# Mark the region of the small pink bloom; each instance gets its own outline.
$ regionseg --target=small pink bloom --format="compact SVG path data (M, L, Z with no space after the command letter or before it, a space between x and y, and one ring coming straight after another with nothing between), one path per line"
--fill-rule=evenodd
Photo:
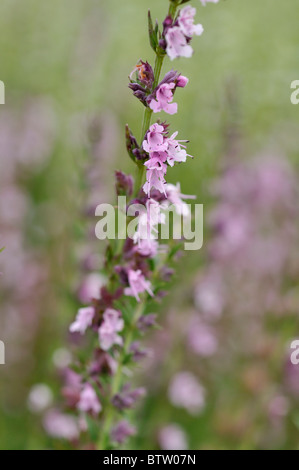
M139 294L144 292L146 291L153 297L154 295L151 289L151 285L150 281L146 280L144 276L141 271L142 270L129 270L128 274L128 278L130 287L129 287L125 289L125 295L132 296L134 296L139 303L140 299Z
M157 239L157 235L158 231L156 226L161 223L165 223L165 215L161 211L161 205L156 201L152 199L148 199L146 203L146 207L143 212L139 215L138 222L138 226L136 231L134 235L134 242L140 244L141 241L153 242Z
M164 111L171 115L177 113L178 107L177 103L172 103L173 99L173 91L175 88L175 83L163 83L158 89L156 93L156 99L152 99L150 103L150 107L154 113L159 113L157 112Z
M149 169L154 169L163 170L165 174L167 170L167 165L164 163L166 162L168 157L168 153L165 151L161 152L154 152L150 153L150 159L143 164Z
M84 334L86 330L89 326L91 326L94 316L95 312L93 307L87 307L79 309L75 322L71 324L69 329L71 333L77 332L81 332L79 333Z
M183 88L188 84L189 80L187 77L180 75L177 81L177 87Z
M92 273L86 276L86 277L80 286L78 292L78 296L81 302L87 304L91 302L93 298L96 299L100 299L100 290L103 285L105 281L104 277L96 273Z
M165 151L167 148L167 143L165 142L164 135L164 131L165 133L164 127L156 123L151 126L145 140L143 142L143 149L148 153Z
M150 192L152 188L156 189L161 193L166 194L165 191L165 187L166 181L164 177L165 173L164 169L148 169L146 175L147 180L143 187L144 192L150 197Z
M175 206L176 212L184 217L188 217L190 216L190 212L188 204L183 201L182 199L195 199L195 196L187 195L182 194L181 192L180 183L176 183L178 184L175 186L171 184L167 184L166 187L166 191L167 197L170 203L171 203Z
M111 440L119 444L124 444L128 438L136 433L136 429L132 426L125 420L121 420L123 421L118 422L115 427L112 428L111 433Z
M190 6L186 6L186 7L182 9L179 15L178 20L179 25L184 35L188 37L193 37L191 36L196 35L200 36L203 32L204 30L202 25L200 24L195 25L194 22L194 18L196 14L196 9Z
M205 404L205 391L198 381L196 377L192 373L183 371L175 375L170 385L168 394L171 402L174 406L185 408L189 413L195 415L199 413L204 408Z
M188 336L188 343L192 351L196 354L203 357L211 357L217 352L218 348L218 342L216 334L214 328L209 325L205 323L197 317L194 317L191 322L189 327Z
M167 46L166 50L168 55L171 60L173 60L179 57L183 57L190 58L193 53L192 47L188 44L187 39L183 32L179 26L176 26L169 29L166 34L166 38Z
M188 450L187 438L185 433L183 429L179 425L175 424L169 424L160 430L158 438L160 446L162 450Z
M141 239L135 249L136 252L145 257L152 258L156 256L158 251L159 244L157 240L145 239Z
M70 415L64 414L57 410L51 410L46 413L43 423L44 428L47 433L51 436L57 438L65 439L70 441L74 440L78 438L80 433L79 429L78 422L74 417Z
M114 344L120 345L124 344L121 336L117 334L119 332L123 330L124 326L124 321L120 317L120 313L114 309L108 308L104 313L103 317L103 321L98 331L99 333L99 339L101 348L105 351L109 350Z
M185 150L185 146L180 143L185 142L187 141L177 140L175 138L178 134L178 132L175 132L171 137L167 139L168 145L167 153L168 155L167 161L170 166L174 166L176 162L180 163L182 162L186 162L187 156L189 156Z
M85 412L91 412L95 415L96 415L101 411L102 407L100 403L96 393L92 386L90 384L86 383L84 386L82 391L80 395L80 399L77 405L77 407L80 411Z

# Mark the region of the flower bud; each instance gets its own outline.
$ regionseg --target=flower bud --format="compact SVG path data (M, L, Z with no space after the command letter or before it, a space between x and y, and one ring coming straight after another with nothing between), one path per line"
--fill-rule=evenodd
M127 175L121 171L117 171L115 172L116 184L116 191L118 196L125 196L129 197L132 196L134 183L133 178L131 175Z

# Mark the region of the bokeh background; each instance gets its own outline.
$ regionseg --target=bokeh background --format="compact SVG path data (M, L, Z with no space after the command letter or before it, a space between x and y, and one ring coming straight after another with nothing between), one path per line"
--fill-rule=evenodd
M191 79L188 88L176 95L180 113L170 118L172 130L180 129L180 137L190 139L189 152L197 158L168 172L169 182L181 181L183 193L196 195L205 208L205 241L201 251L185 253L181 260L170 293L156 309L163 329L153 333L148 340L153 355L138 369L136 381L147 385L148 394L136 416L140 431L127 447L134 449L230 449L299 449L299 367L290 363L290 343L299 336L298 181L299 107L290 103L290 83L298 78L299 5L297 0L227 0L202 8L198 0L192 0L198 7L198 18L205 28L204 36L194 39L194 59L166 63L165 70L173 66ZM154 56L147 42L147 8L161 21L168 7L168 0L2 0L0 7L1 80L6 84L6 104L0 106L0 247L6 246L0 257L0 338L6 344L6 365L0 366L0 449L49 449L50 442L42 426L42 410L60 395L60 370L68 361L68 326L80 304L80 288L86 277L98 270L104 247L93 235L95 220L90 209L96 203L112 201L114 196L114 169L133 171L125 150L123 135L126 122L138 136L143 109L127 88L128 76L139 58L152 62Z

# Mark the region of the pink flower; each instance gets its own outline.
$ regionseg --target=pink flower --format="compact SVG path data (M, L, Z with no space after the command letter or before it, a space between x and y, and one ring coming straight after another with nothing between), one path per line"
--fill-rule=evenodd
M176 132L170 137L165 136L165 128L155 123L155 127L151 126L150 131L147 135L147 139L143 143L143 148L149 153L150 157L144 164L147 168L147 180L143 187L144 192L149 196L152 188L155 188L166 196L165 185L166 182L164 177L167 171L167 162L171 167L176 163L186 162L187 156L192 156L186 153L185 146L181 144L188 141L180 140L176 140L177 132ZM160 151L156 150L158 148L162 149Z
M164 163L166 162L168 157L168 153L164 151L162 152L154 152L150 153L150 159L144 163L144 164L147 168L151 170L155 169L160 170L166 173L167 169L167 165Z
M103 321L98 331L99 333L99 339L101 348L105 351L109 350L114 344L116 344L121 346L123 343L122 337L120 335L116 334L124 329L124 321L120 317L120 313L114 309L108 308L104 313L103 317Z
M53 437L58 438L69 440L74 440L78 438L80 433L78 423L76 419L72 416L64 414L57 410L50 410L45 416L43 423L45 430L49 435Z
M161 213L161 206L158 202L153 199L149 199L146 203L146 207L143 212L139 216L138 221L138 225L137 230L134 235L134 239L135 243L142 241L140 240L152 241L157 238L156 234L158 234L157 225L161 223L165 223L165 215Z
M136 252L142 256L150 258L152 258L156 256L158 252L159 243L155 240L147 239L141 239L135 249Z
M188 37L193 37L191 36L196 35L200 36L203 32L204 30L202 25L200 24L195 25L194 22L194 18L196 14L196 9L190 6L186 6L186 7L182 9L179 15L178 20L179 25L184 35Z
M205 404L205 392L203 388L199 383L196 378L192 373L183 371L175 375L170 385L168 393L171 403L175 406L184 408L191 414L198 414L203 408Z
M152 110L156 113L163 111L171 115L177 113L178 107L177 103L172 103L175 91L177 87L184 88L188 82L188 78L178 74L177 72L171 71L164 78L158 87L154 94L149 97L149 105Z
M152 188L156 189L161 193L167 194L165 192L165 187L166 181L164 177L164 176L166 172L163 167L160 169L148 169L146 175L147 180L143 187L144 192L149 196L150 196L150 191Z
M95 299L99 299L100 297L100 290L103 285L104 285L105 279L104 277L96 273L91 273L85 278L80 287L78 292L78 296L81 302L87 304L91 302L93 298Z
M188 342L191 349L194 353L200 356L205 357L211 357L217 352L218 348L218 341L214 329L209 325L203 322L198 317L194 317L191 322L189 327L188 336Z
M79 309L75 322L71 324L69 329L71 333L77 332L81 332L79 333L84 334L86 330L89 326L91 326L94 316L95 312L93 307L87 307Z
M182 75L180 75L177 81L177 87L183 88L188 84L189 80L188 78Z
M188 204L183 201L182 199L195 199L196 196L187 195L183 195L181 192L180 183L176 183L178 184L175 186L171 184L167 184L166 187L166 191L167 197L170 203L171 203L175 206L176 212L184 217L188 217L190 216L190 212Z
M172 103L173 99L173 91L175 88L175 83L166 83L161 85L158 89L156 93L156 99L152 99L149 105L153 112L157 113L161 111L164 111L169 114L172 115L177 113L178 107L177 103Z
M186 435L182 428L176 424L169 424L160 430L158 438L159 438L159 443L162 450L187 450L188 448L187 440Z
M218 275L217 271L212 270L202 279L201 279L195 291L195 305L200 311L203 316L208 319L219 319L223 312L225 305L223 279Z
M123 421L118 422L111 432L111 440L116 443L121 444L125 443L128 438L136 433L136 429L132 426L125 420L121 420Z
M142 270L129 270L128 275L128 279L130 287L126 288L125 291L125 295L132 296L134 296L139 303L140 299L139 294L144 292L147 291L149 295L154 296L154 295L151 289L151 283L147 280L145 278L141 271Z
M187 156L189 156L186 151L184 145L181 145L182 142L186 142L188 141L180 140L176 140L175 138L178 134L178 132L175 132L171 137L167 139L168 146L167 150L168 158L167 156L167 161L170 166L175 166L173 165L177 162L181 163L182 162L186 162Z
M92 386L88 383L87 382L84 386L82 391L80 395L80 399L77 405L77 407L80 411L85 412L91 412L95 415L96 415L101 411L102 407L100 403L96 393Z
M183 57L190 58L193 53L193 49L188 43L186 37L179 26L176 26L169 29L166 34L166 38L167 46L166 50L168 55L171 60L173 60L179 57Z
M143 141L143 149L148 153L165 151L167 148L167 143L165 142L164 135L165 131L164 127L156 123L150 127L148 134L147 132L146 140Z

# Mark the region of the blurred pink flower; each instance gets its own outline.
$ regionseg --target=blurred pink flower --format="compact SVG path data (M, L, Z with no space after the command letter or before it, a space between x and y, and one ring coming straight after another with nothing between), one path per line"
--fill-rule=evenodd
M136 245L135 250L137 252L142 256L150 258L152 258L156 256L158 252L159 244L157 240L145 239L147 240L140 239L142 240L138 241L138 245Z
M96 415L101 411L102 407L100 402L95 391L91 385L87 383L83 386L83 390L82 390L80 395L80 399L77 405L77 407L80 411L85 412L91 412L95 415Z
M85 304L89 303L94 299L100 299L100 291L101 287L105 284L105 278L99 274L95 273L90 273L92 274L87 275L81 284L78 291L78 297L80 301Z
M195 289L195 304L204 317L208 319L218 319L222 314L225 305L224 298L224 288L223 283L221 279L221 273L218 272L218 267L214 266L205 276L201 278L197 285Z
M105 351L109 350L114 344L120 345L124 344L123 343L122 337L117 333L123 330L124 326L124 322L122 318L120 318L120 312L110 308L104 312L103 317L103 321L98 331L99 333L99 339L101 348Z
M190 323L188 335L188 342L189 346L194 353L200 356L204 357L208 357L212 356L217 352L218 348L218 341L214 329L210 326L204 323L197 318L193 318Z
M160 430L158 436L159 444L162 450L188 450L187 438L185 433L179 425L175 424L169 424Z
M192 373L186 371L182 371L184 372L177 373L173 378L169 387L168 394L170 400L173 405L177 407L181 407L186 409L190 414L195 415L201 412L205 405L205 390L200 384L197 379Z
M82 334L84 334L86 330L89 326L91 326L94 316L95 312L94 307L86 307L78 310L78 313L76 319L70 326L70 333L79 332Z
M153 297L154 295L151 289L151 285L150 281L146 280L144 276L141 271L142 270L137 270L135 271L130 269L128 273L128 279L130 287L126 288L125 291L125 295L132 296L134 296L139 303L140 299L139 294L144 292L148 292L149 295Z
M53 400L53 394L50 388L45 384L35 384L30 390L27 402L29 410L34 413L39 413L44 411L52 404Z
M128 421L124 420L118 422L115 427L111 430L111 440L116 443L121 444L125 443L129 437L133 436L136 432L136 428L131 425L130 425Z
M49 435L55 438L59 438L69 440L74 440L78 438L80 433L78 423L76 419L72 416L64 414L57 410L51 410L47 412L44 418L43 423L45 430Z
M175 206L176 212L184 217L189 217L190 215L190 210L188 204L183 201L183 199L195 199L195 196L187 195L182 194L181 192L180 183L177 183L176 186L171 184L167 184L166 187L166 192L169 202Z

